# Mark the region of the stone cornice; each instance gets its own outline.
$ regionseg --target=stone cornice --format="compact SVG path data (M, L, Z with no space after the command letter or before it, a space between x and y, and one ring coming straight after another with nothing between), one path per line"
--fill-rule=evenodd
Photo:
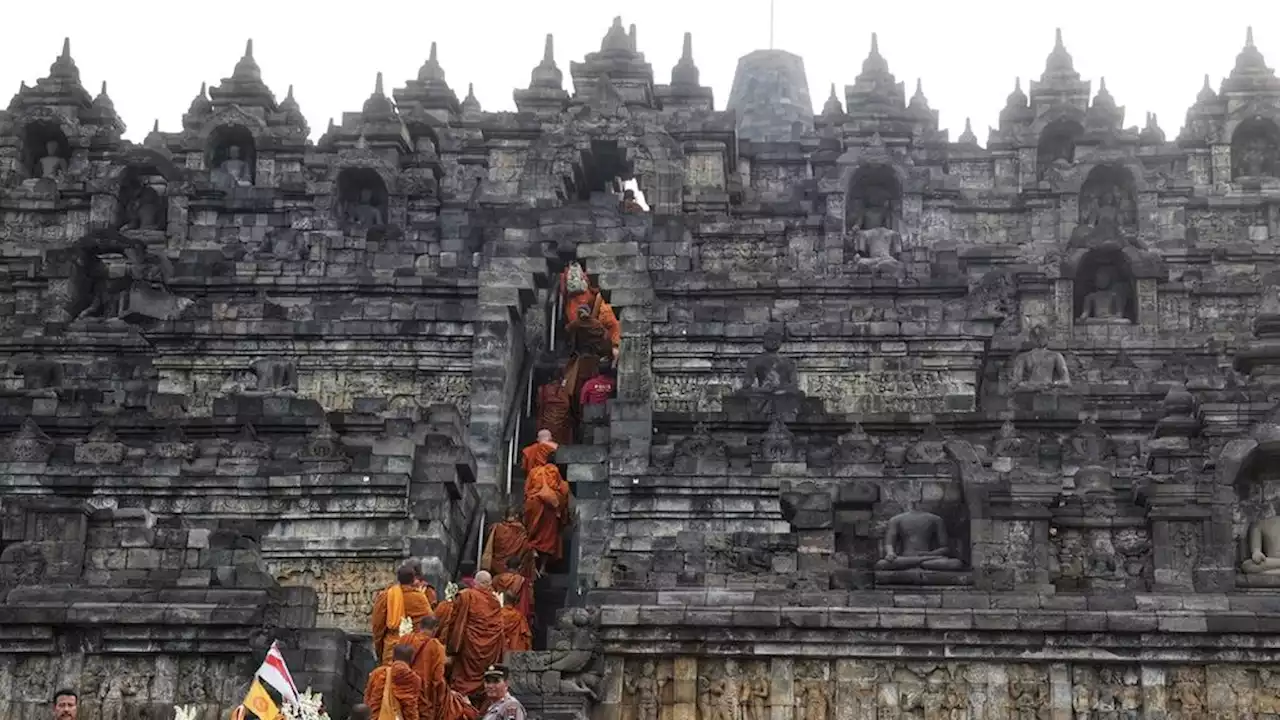
M601 610L602 642L609 654L837 657L884 657L932 659L1006 659L1052 661L1083 660L1175 662L1280 662L1280 599L1243 595L1168 597L1138 595L1136 609L1085 609L1087 603L1108 600L1124 605L1125 598L1062 598L1062 605L1080 604L1080 609L1057 608L811 607L788 605L605 605ZM1142 607L1158 597L1168 607ZM956 593L941 597L973 596Z

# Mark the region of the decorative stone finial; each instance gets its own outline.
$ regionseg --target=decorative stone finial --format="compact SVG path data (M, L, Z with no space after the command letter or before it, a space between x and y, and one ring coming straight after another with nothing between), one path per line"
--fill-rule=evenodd
M478 113L482 111L480 104L474 93L473 84L469 82L467 94L460 107L464 113Z
M888 74L889 70L887 61L883 57L880 52L878 42L878 34L873 32L871 36L871 46L870 51L862 66L862 72L860 76L883 75Z
M977 139L972 129L970 118L966 117L964 129L958 139L959 143L967 145L977 145Z
M690 32L684 33L682 56L673 69L671 83L672 85L695 86L700 85L700 73L692 57L692 36Z
M159 128L159 123L158 118L156 118L153 124L152 133L157 133L160 131Z
M71 60L70 43L69 37L64 37L64 41L59 59L67 60ZM1250 44L1252 44L1252 31L1250 27Z
M1071 79L1078 79L1078 74L1075 73L1072 57L1065 48L1061 28L1055 28L1055 46L1047 58L1045 71L1041 80L1047 80L1054 76L1065 76Z
M211 103L207 96L207 83L202 83L199 92L190 105L188 111L188 115L197 116L208 114L212 109Z
M638 52L637 31L636 26L633 22L629 27L628 38L629 36L631 50L634 52Z
M631 40L623 26L621 16L615 16L613 23L602 41L601 50L602 53L618 52L628 53L632 52L631 44Z
M825 116L838 115L843 114L843 108L840 100L837 94L835 82L830 85L830 93L824 105L822 113Z
M376 74L374 91L364 104L363 108L363 112L366 116L373 115L387 115L394 114L395 110L391 100L385 95L384 88L383 75L380 71Z
M1248 26L1246 32L1246 42L1245 46L1249 48L1255 47L1253 34L1253 30L1252 26Z
M236 65L232 75L233 79L241 81L261 81L261 71L253 56L253 39L247 39L244 55Z
M562 90L563 74L556 65L554 57L554 41L552 33L548 33L545 38L544 53L541 63L532 71L531 88Z
M922 80L918 77L915 91L909 103L909 109L921 113L928 113L930 110L927 99L923 93L922 84Z
M1204 76L1202 88L1197 95L1197 102L1202 104L1212 102L1217 99L1217 94L1213 89L1210 81L1210 77L1207 72Z
M418 75L418 80L426 82L446 83L445 73L439 62L438 57L437 44L434 40L430 45L429 57L425 64L420 69Z

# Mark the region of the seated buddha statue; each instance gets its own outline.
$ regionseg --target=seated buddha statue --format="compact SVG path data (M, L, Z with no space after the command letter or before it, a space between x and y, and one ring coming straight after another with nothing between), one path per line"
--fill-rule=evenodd
M954 557L950 548L945 523L942 518L932 513L910 509L891 518L886 529L883 546L884 557L874 565L876 570L901 570L917 568L927 570L958 571L963 569L963 561Z
M1251 526L1247 538L1247 556L1241 564L1241 570L1247 574L1280 575L1280 517L1274 516L1255 521Z

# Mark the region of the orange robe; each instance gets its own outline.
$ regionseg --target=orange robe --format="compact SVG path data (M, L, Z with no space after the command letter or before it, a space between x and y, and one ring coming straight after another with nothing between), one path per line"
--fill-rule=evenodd
M405 662L397 661L374 669L370 674L364 695L364 703L370 708L372 720L393 720L398 713L401 720L421 720L419 712L422 690L422 681ZM389 688L387 683L389 675L392 679ZM389 704L384 707L384 701Z
M445 638L448 634L448 629L452 619L453 604L453 600L444 600L436 606L434 613L439 622L437 627L435 636L439 638Z
M527 471L525 485L525 524L530 537L529 544L534 550L555 560L563 556L563 530L568 524L570 516L569 503L571 499L568 484L564 481L555 465L543 464Z
M536 442L522 449L522 468L527 473L537 467L548 464L551 455L555 452L556 448L544 443Z
M504 639L504 650L508 652L515 652L532 650L532 634L526 616L515 606L504 606L501 611Z
M524 617L528 618L532 617L533 603L533 590L531 582L521 574L509 572L503 572L493 578L492 587L495 592L513 595L517 598L513 605Z
M560 380L556 380L539 387L537 395L537 406L536 429L545 429L550 431L554 440L559 443L570 444L573 440L573 393L567 382Z
M445 641L446 650L454 656L451 683L453 689L465 695L470 695L482 686L484 669L501 661L504 644L504 635L500 604L488 588L469 588L463 590L455 597L449 631Z
M393 649L399 638L398 628L403 617L409 617L416 627L418 620L432 612L430 602L426 594L419 589L412 586L395 584L379 593L375 600L373 611L371 615L371 627L374 646L380 653L380 659L383 664L390 663Z
M404 642L414 648L414 656L411 667L422 681L422 689L420 711L420 720L438 720L438 712L442 704L441 699L448 689L445 677L446 655L444 645L432 634L420 630L404 638Z
M482 568L496 576L506 570L508 560L513 557L521 559L521 573L531 577L533 573L533 561L528 542L528 534L522 522L518 519L508 519L493 526L490 532L482 559Z

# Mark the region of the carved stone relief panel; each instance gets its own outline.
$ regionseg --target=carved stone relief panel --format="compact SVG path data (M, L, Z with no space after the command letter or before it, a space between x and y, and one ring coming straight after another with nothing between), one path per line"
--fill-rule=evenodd
M389 560L335 560L329 561L298 559L267 561L269 571L283 586L307 586L315 589L318 597L317 626L340 629L350 632L367 632L368 620L375 595L389 584L394 576L396 562Z

